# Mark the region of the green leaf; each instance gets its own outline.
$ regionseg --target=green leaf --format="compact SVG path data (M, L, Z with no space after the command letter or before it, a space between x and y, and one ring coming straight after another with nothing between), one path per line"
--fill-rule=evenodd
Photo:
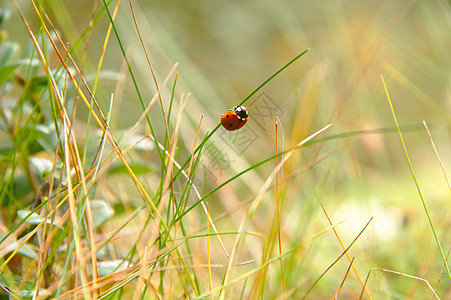
M0 51L0 66L4 67L5 66L7 65L14 55L14 54L18 52L20 48L19 44L12 42L6 41L2 43L1 42Z
M3 85L10 77L13 73L20 65L14 64L16 65L11 65L3 67L0 68L0 85Z
M147 151L151 150L155 148L155 146L153 142L151 142L149 138L145 138L145 136L141 135L134 135L130 137L129 137L125 143L125 147L133 147L133 149L138 150L147 150Z
M32 165L36 168L41 177L42 178L48 174L52 171L53 165L51 161L47 159L43 158L35 157L29 157L29 160Z
M9 290L14 294L22 299L32 299L35 293L35 285L32 281L27 281L23 282L23 280L21 276L9 274L0 274L0 285L7 288ZM40 288L39 293L38 291L38 296L44 297L49 296L49 292L43 288ZM20 285L21 289L19 291L18 288ZM9 298L12 299L13 297Z
M33 212L32 214L31 211L27 210L18 210L17 212L17 216L21 219L26 221L25 222L32 225L36 225L41 223L44 219L44 218ZM47 219L44 221L48 224L52 224L57 227L61 229L63 228L56 223L57 222L53 222L49 219Z
M124 270L127 268L127 262L122 260L114 260L110 261L102 261L97 263L98 275L101 276L106 276L114 272L116 272ZM89 268L90 272L93 268Z
M92 200L91 203L91 207L92 213L94 220L94 228L96 228L104 224L110 217L114 215L114 210L103 200Z
M11 14L9 9L1 8L0 9L0 27L8 20Z

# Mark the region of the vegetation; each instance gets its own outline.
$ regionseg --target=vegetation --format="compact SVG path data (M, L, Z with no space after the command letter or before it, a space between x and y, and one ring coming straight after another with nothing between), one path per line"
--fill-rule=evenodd
M167 299L446 299L450 292L451 272L448 265L450 216L448 201L451 187L447 172L450 155L449 133L451 6L447 1L409 1L401 4L390 1L354 1L270 1L203 3L184 1L32 1L28 3L13 0L0 6L0 284L4 298ZM249 122L238 131L226 131L219 122L220 115L238 103L249 108Z

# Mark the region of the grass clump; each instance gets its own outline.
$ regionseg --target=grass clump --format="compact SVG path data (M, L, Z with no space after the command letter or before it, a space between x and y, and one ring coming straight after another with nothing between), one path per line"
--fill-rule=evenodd
M446 165L439 155L442 146L433 135L444 133L449 113L411 78L409 70L383 59L393 54L431 68L436 79L445 75L423 55L397 52L406 47L409 35L397 32L396 23L409 22L410 14L421 13L428 19L437 14L436 7L409 5L391 8L396 12L389 22L376 23L386 10L377 10L371 27L346 7L320 7L308 3L307 8L338 22L334 28L347 28L361 37L355 49L343 46L306 14L303 18L317 39L304 32L290 11L305 11L295 4L258 6L259 13L271 15L272 26L250 13L249 8L223 4L213 21L209 5L197 8L185 2L172 12L168 4L104 1L72 3L18 3L14 1L0 15L0 177L0 286L11 298L178 299L266 299L381 298L438 298L447 293L450 279L447 263L447 211L440 188L430 187L425 177L436 170L421 159L425 140L434 152L426 161L437 161L446 179ZM233 36L244 47L260 47L262 53L278 53L277 58L263 65L232 47L212 45L212 52L194 47L188 37L195 37L199 45L214 40L219 44ZM238 131L228 132L219 123L219 116L234 105L245 105L251 114L248 124ZM328 51L326 40L347 51L331 51L324 57L300 44ZM408 93L421 100L410 105L411 113L396 105ZM248 62L234 74L218 53L238 62ZM428 39L437 39L439 25L429 24ZM242 37L228 31L236 29L226 16L241 24ZM246 42L256 36L273 42L252 44ZM385 72L387 81L375 83L372 76ZM433 118L430 129L415 117ZM392 112L379 104L385 94ZM184 35L185 25L192 24L190 35ZM363 23L368 30L363 34L358 30ZM218 74L209 63L226 73ZM436 195L437 201L429 200L427 195ZM417 189L410 187L412 177ZM285 17L275 17L276 10Z

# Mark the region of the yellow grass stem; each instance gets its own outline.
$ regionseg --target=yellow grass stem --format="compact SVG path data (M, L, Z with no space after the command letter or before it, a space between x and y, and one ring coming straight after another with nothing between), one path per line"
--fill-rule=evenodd
M333 300L338 299L338 296L341 290L342 289L347 278L351 269L352 266L353 268L353 265L355 258L353 257L348 268L342 281L333 298Z
M418 280L426 284L431 291L433 295L433 296L432 300L436 299L440 300L439 296L437 294L430 284L426 279L399 272L381 268L372 268L368 273L365 281L365 285L366 285L368 281L370 276L373 272L373 271L377 271L389 273L402 276L413 279ZM364 291L364 287L359 298L360 300L363 299Z
M373 216L367 223L364 227L356 237L351 243L335 261L324 271L312 285L306 293L302 299L306 299L309 294L313 289L316 285L327 272L344 256L354 244L363 233L366 230L373 219ZM332 228L334 228L333 225Z
M207 209L207 213L206 232L207 234L206 238L207 248L207 259L208 273L208 277L209 289L211 293L212 291L212 282L211 263L211 252L210 243L209 226L210 228L209 221L210 212L209 214L209 208L208 201L206 205ZM209 299L214 300L212 292Z
M276 184L275 188L276 192L276 222L278 237L278 242L280 261L281 276L282 282L283 287L284 299L286 299L286 287L285 278L283 270L283 266L282 249L281 230L280 227L280 214L279 191L279 172L277 172L276 175ZM278 122L280 122L281 121L277 118L276 117L275 128L275 154L278 154ZM278 168L278 162L279 158L280 157L276 156L275 161L276 168Z
M354 261L354 258L351 259L350 255L346 252L346 256L348 260L351 264L350 265L352 268L362 287L364 287L364 283L357 270L352 262ZM316 189L315 188L315 192L318 200L321 206L325 216L328 222L332 227L333 223L329 216L329 215L320 198ZM345 250L345 247L336 229L332 228L335 235L342 249ZM364 290L370 300L372 299L372 298L369 292L365 287Z

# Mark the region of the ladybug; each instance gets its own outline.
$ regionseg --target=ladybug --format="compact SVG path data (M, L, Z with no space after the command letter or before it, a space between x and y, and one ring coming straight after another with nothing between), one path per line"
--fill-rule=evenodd
M242 106L235 106L227 112L225 114L221 115L221 123L224 128L229 131L232 131L237 130L244 126L248 120L248 111L246 107Z

